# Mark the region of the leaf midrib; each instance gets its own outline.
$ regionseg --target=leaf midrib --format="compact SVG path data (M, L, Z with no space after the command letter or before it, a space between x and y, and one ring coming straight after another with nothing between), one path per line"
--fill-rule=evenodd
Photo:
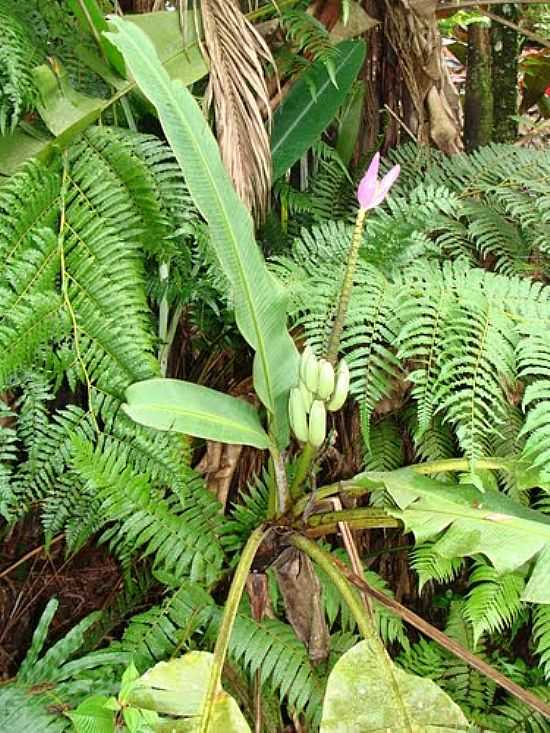
M239 274L245 293L258 343L256 350L260 357L265 378L266 388L269 394L270 408L274 412L275 401L269 373L265 350L265 342L258 322L251 291L244 270L236 238L229 224L228 214L207 160L202 151L191 128L176 102L173 94L174 84L163 74L153 66L151 70L153 75L159 80L162 88L166 93L171 106L176 113L176 117L187 131L195 152L203 162L205 172L216 199L223 214L222 226L229 235L229 239L232 243L238 266ZM141 50L135 43L131 35L126 33L126 37L131 43L137 53L146 61ZM175 148L173 153L179 158ZM209 220L209 226L213 226Z

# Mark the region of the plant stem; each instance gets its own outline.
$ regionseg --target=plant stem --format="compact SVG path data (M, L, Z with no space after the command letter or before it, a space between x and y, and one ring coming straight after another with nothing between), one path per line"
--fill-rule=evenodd
M169 351L166 349L168 332L169 312L169 306L166 292L164 292L159 306L159 324L158 328L159 344L159 351L158 356L160 363L161 376L165 378L167 371ZM162 262L159 266L159 279L161 287L166 289L168 284L170 270L170 266L169 262Z
M511 471L511 462L505 458L490 457L476 460L473 464L466 458L452 458L412 465L405 468L422 475L429 475L438 473L464 471L477 470L500 470ZM315 500L321 500L339 493L344 493L350 495L363 495L380 486L382 482L383 473L375 472L364 472L351 479L324 486L315 492ZM299 499L293 508L294 517L300 516L311 499L311 495Z
M264 526L259 526L250 536L246 544L236 569L227 598L214 650L212 666L209 683L202 710L199 733L207 733L209 726L213 706L216 695L221 685L221 677L233 626L249 572L257 551L268 531Z
M319 547L316 543L295 532L291 538L291 543L311 558L329 577L340 593L355 619L360 632L363 637L369 639L377 639L378 635L373 621L368 615L359 597L343 574L334 564L330 555Z
M320 566L337 588L356 621L360 633L368 642L376 648L379 662L386 667L386 674L391 681L395 694L395 700L400 709L403 726L400 730L412 730L411 722L400 692L395 673L395 667L388 654L386 649L379 636L374 619L365 608L359 595L354 592L342 570L340 569L341 563L336 564L333 557L327 552L318 547L316 543L298 534L293 534L291 540L292 544L306 554Z
M472 463L469 459L463 458L459 458L445 459L413 465L409 467L417 473L424 475L453 471L492 470L505 470L510 471L510 461L504 458L492 457L478 459Z
M357 213L356 221L348 257L348 261L344 277L336 314L329 339L326 358L333 365L336 363L338 355L341 337L347 315L353 284L366 215L366 210L360 208Z
M299 497L299 490L306 479L310 469L313 460L315 456L316 450L310 443L306 443L299 458L297 468L290 487L290 494L293 499Z
M307 525L311 527L320 527L326 525L335 525L340 522L346 522L353 523L355 527L357 522L363 528L383 528L381 527L393 528L402 526L402 522L392 517L388 516L385 511L366 507L353 509L312 514L307 520Z
M275 501L270 502L271 507L274 511L274 516L280 516L286 513L290 507L290 496L284 459L280 452L275 446L274 440L270 448L270 454L272 460L276 494Z

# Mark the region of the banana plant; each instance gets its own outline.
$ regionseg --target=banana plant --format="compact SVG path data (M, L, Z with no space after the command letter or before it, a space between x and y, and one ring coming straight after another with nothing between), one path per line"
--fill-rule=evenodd
M394 664L377 634L369 600L375 594L362 577L350 528L398 526L412 530L419 539L438 538L434 549L443 556L484 554L499 568L510 569L529 562L534 566L525 592L527 601L550 602L544 580L550 560L550 522L511 500L481 492L475 485L456 487L430 477L443 471L474 471L466 459L458 459L446 466L425 464L389 473L366 472L349 481L312 490L312 465L326 438L326 413L342 408L349 388L349 370L338 356L367 214L384 200L400 172L398 166L378 180L379 156L375 156L358 190L358 211L340 296L335 308L327 354L317 355L307 348L300 356L286 328L286 292L270 272L255 240L252 218L232 187L214 138L196 101L180 81L171 79L158 58L153 44L135 24L114 18L107 39L117 48L137 86L153 105L197 207L208 224L213 249L231 290L237 326L254 352L253 383L261 408L214 390L183 381L156 379L133 384L126 393L125 413L140 424L222 442L250 445L268 452L275 489L271 515L251 533L235 570L212 656L201 658L200 686L191 709L183 704L186 674L196 659L186 656L181 663L182 677L165 668L147 673L136 688L139 706L181 717L178 723L162 721L152 730L241 731L247 729L222 692L221 679L232 629L248 576L260 551L271 553L272 564L290 547L324 570L353 614L363 640L340 659L330 675L322 717L321 732L356 730L470 730L470 725L460 710L435 683L403 672ZM550 713L546 704L392 600L393 610L542 713ZM384 487L391 500L387 507L326 511L326 500L339 494L362 495ZM343 534L353 570L343 566L312 539L338 530ZM290 472L285 457L292 433L302 448L296 467ZM514 470L504 459L494 459L479 468ZM160 672L169 673L168 687L158 682ZM220 700L225 700L228 707L220 712Z

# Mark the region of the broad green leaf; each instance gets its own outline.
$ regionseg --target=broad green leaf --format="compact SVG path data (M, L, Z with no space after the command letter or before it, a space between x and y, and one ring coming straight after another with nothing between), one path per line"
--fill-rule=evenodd
M44 646L48 633L50 625L58 608L60 602L55 598L51 598L48 602L33 633L31 645L25 657L18 670L18 681L23 682L28 682L33 681L33 671Z
M97 119L105 107L105 100L88 96L74 90L69 83L67 73L61 68L55 73L49 65L41 65L33 70L34 81L39 92L38 112L51 133L58 137L71 127L75 135L84 130Z
M141 90L156 108L165 134L181 167L193 199L208 223L213 247L219 263L232 287L237 324L244 337L256 352L254 363L254 386L261 400L274 418L273 432L283 445L288 434L287 407L288 391L297 381L297 352L286 328L286 292L269 272L254 236L253 223L249 213L237 195L222 163L218 146L198 105L188 90L179 82L171 81L163 68L149 39L135 25L115 18L113 23L118 32L108 35L123 54L127 66Z
M208 72L208 66L199 46L193 10L187 11L185 47L182 40L182 27L179 13L165 11L125 16L125 20L130 22L143 31L152 42L159 58L170 78L180 80L187 86L204 77Z
M273 179L277 180L314 144L333 119L346 98L364 62L366 48L363 40L345 41L337 45L338 55L335 61L335 76L337 87L333 84L325 65L320 61L315 62L294 84L274 115L272 135Z
M523 598L535 603L550 603L550 585L547 581L547 569L550 552L550 518L524 506L495 491L482 492L468 484L451 484L420 475L409 469L400 469L394 472L365 474L365 479L381 481L399 508L387 510L391 515L400 518L420 543L439 536L433 547L434 551L445 558L484 554L499 573L511 572L533 558L536 562L531 578L526 588Z
M457 704L431 680L410 674L395 666L377 639L361 641L342 656L335 665L329 677L322 711L321 733L381 733L385 731L408 733L447 733L470 730L469 724ZM387 655L385 661L380 659L381 654Z
M141 424L158 429L179 432L193 436L224 443L249 445L262 449L269 448L269 439L261 424L257 411L247 402L200 385L178 380L157 378L136 383L130 386L126 392L127 404L122 408L132 419Z
M200 715L202 703L208 686L212 665L212 654L206 652L192 651L179 658L157 664L138 679L129 693L127 702L133 706L156 711L160 713L188 717Z
M0 135L0 175L9 176L23 163L30 158L35 157L39 160L43 160L47 159L49 149L48 147L54 139L51 136L42 134L29 134L20 124L12 133L4 135Z
M97 695L88 698L81 703L74 711L67 713L67 717L73 722L75 733L115 733L115 715L113 711L106 708L105 706L108 701L107 697Z
M213 657L212 653L192 651L179 658L157 664L137 680L129 697L129 701L131 705L169 715L185 717L186 720L166 722L166 727L161 723L155 730L199 731L200 727L200 716L210 677ZM209 729L210 733L250 733L250 729L234 699L220 688L214 702Z

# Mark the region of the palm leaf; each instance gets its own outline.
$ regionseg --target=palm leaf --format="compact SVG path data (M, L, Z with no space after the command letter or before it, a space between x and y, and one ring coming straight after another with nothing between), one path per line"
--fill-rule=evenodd
M269 48L261 36L243 14L235 0L205 0L200 4L207 52L210 62L210 76L206 102L214 107L218 141L223 161L238 194L249 209L263 219L268 203L271 180L271 159L269 134L262 116L262 110L270 116L269 94L263 72L262 60L274 64Z

